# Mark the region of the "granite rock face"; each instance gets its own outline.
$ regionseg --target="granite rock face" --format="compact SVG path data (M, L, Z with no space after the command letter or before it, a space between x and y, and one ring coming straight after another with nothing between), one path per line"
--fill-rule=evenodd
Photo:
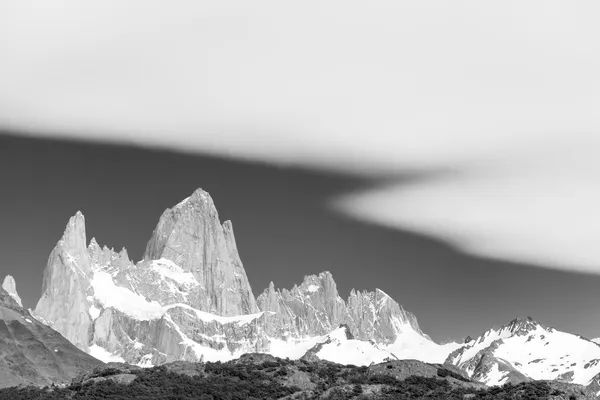
M89 284L92 273L90 256L87 250L85 226L85 220L82 212L78 212L69 221L62 237L51 253L44 271L42 293L35 310L35 315L39 316L54 329L59 332L72 343L82 350L87 351L92 320L89 311L89 302L87 298L89 291Z
M211 197L204 191L200 189L171 209L167 209L162 215L144 253L144 261L165 259L173 262L186 272L190 272L199 284L196 291L189 296L188 302L193 308L223 316L232 316L259 312L237 249L231 222L220 223L218 213Z
M80 373L89 370L102 363L77 348L57 332L46 325L38 321L16 301L13 295L0 287L0 388L22 384L35 385L49 385L53 383L68 383Z
M352 290L346 302L338 294L336 283L329 272L324 272L317 275L306 276L300 286L295 286L290 290L276 290L272 284L258 297L257 301L262 312L274 312L276 321L270 326L265 328L270 335L277 336L283 332L299 337L326 335L341 325L346 325L354 337L361 340L371 340L383 344L392 344L404 330L413 330L424 337L428 337L420 330L415 316L405 310L379 288L372 292Z
M21 306L22 306L22 302L17 292L16 285L14 278L10 275L7 275L4 280L2 286L2 287L8 294L12 296L15 301Z
M87 246L83 214L77 213L69 222L63 236L51 254L44 275L43 293L34 314L41 321L46 321L78 347L106 361L125 361L142 366L155 365L178 360L195 361L228 360L249 352L271 353L281 357L299 358L342 325L359 341L371 341L369 345L350 343L357 349L373 349L384 358L395 358L414 344L420 347L413 352L418 356L423 348L445 352L441 357L445 358L449 351L439 348L421 331L415 318L381 290L370 292L353 291L346 302L340 297L334 279L329 272L306 276L301 284L289 289L276 289L272 283L256 300L238 253L231 222L220 223L212 198L200 188L186 199L162 214L140 262L133 264L124 248L119 252L100 246L94 238Z

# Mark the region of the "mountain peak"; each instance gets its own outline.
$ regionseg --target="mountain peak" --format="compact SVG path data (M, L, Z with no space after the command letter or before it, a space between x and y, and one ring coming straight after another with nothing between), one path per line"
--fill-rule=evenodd
M200 310L223 316L230 316L257 313L258 309L237 250L232 224L228 222L222 224L212 199L206 190L197 189L190 196L162 214L143 255L143 261L166 259L172 261L186 273L190 273L203 289L188 299L191 305Z
M3 289L22 307L22 303L21 299L18 294L16 288L16 284L14 279L11 275L7 275L4 280L2 286Z
M506 325L501 328L504 329L508 329L512 334L519 335L523 335L535 330L539 327L543 326L540 324L531 317L527 316L528 317L517 317L510 322Z
M90 241L89 245L88 246L89 249L100 249L100 247L95 237L93 237Z
M215 209L214 201L208 192L198 187L191 195L184 199L172 208L172 210L180 210L191 206L194 207L207 207L210 209Z
M58 243L66 247L75 248L87 248L86 239L85 217L81 211L77 211L75 215L70 218L66 226L62 238Z

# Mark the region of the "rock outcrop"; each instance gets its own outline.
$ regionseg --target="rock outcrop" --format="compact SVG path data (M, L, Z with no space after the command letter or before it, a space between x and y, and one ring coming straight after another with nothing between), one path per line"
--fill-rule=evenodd
M14 279L11 275L7 275L4 280L2 286L2 287L8 294L12 296L15 301L21 306L22 306L22 302L17 292L16 285L16 283Z
M102 363L79 349L53 329L38 321L16 301L13 295L0 287L0 388L22 384L39 385L49 385L53 383L68 383L80 373L89 370Z

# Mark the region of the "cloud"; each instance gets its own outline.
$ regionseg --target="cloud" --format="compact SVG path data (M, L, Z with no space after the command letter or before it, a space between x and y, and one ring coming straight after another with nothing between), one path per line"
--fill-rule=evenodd
M600 248L597 241L600 236L600 196L598 151L600 147L600 136L574 136L561 147L550 150L541 143L531 143L535 146L522 154L502 154L488 158L484 164L474 165L454 174L447 174L438 179L426 180L410 184L391 184L362 193L345 195L333 201L332 206L336 209L361 220L438 237L469 253L481 256L518 261L540 266L591 273L599 273Z
M369 192L352 194L334 201L337 210L363 220L440 236L473 253L566 268L600 271L594 243L599 185L599 137L600 50L597 2L520 1L488 2L308 1L293 4L277 1L209 1L103 0L84 2L51 0L41 5L23 1L4 3L0 15L0 125L22 129L31 134L70 137L165 148L378 176L417 170L448 169L458 174L410 186L388 185Z

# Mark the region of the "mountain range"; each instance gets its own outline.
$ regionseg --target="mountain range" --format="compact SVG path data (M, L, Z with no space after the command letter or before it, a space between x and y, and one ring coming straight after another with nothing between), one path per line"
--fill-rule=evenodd
M23 310L13 278L6 277L1 292L0 315L8 332L17 327L35 338L36 332L55 332L64 341L57 345L66 364L88 366L102 362L123 362L143 367L149 367L175 361L228 361L247 353L266 353L282 358L331 361L343 364L368 365L402 359L414 359L430 363L445 363L462 369L471 380L491 385L537 380L553 380L600 388L600 345L593 341L544 326L529 318L519 318L497 329L491 329L474 339L467 338L464 343L437 344L421 330L416 318L382 290L366 291L352 290L347 300L340 297L333 276L328 272L307 276L291 289L277 288L272 283L255 298L238 252L231 221L221 222L212 198L200 188L188 198L162 213L141 260L133 263L124 247L120 252L100 246L93 237L88 243L84 215L78 212L69 220L62 236L50 254L43 278L42 294L34 310ZM66 373L50 376L46 373L40 380L31 379L27 382L39 384L73 375ZM12 367L2 367L9 376ZM14 385L27 381L10 380ZM80 364L72 361L72 357L79 358Z

